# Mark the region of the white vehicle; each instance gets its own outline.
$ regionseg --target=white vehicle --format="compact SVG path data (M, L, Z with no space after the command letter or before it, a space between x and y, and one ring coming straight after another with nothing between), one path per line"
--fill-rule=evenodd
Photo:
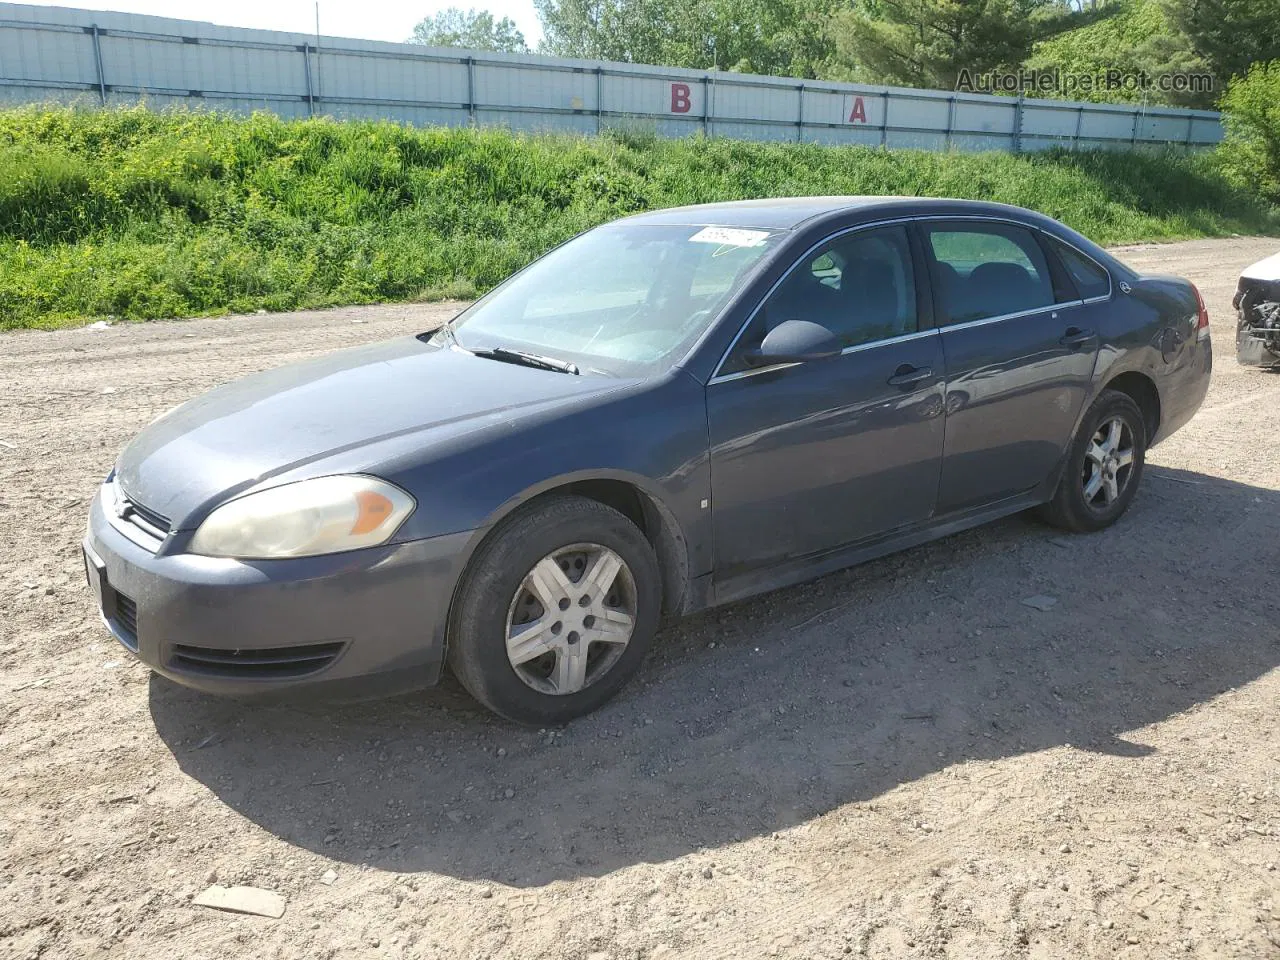
M1238 312L1237 359L1243 365L1268 367L1280 365L1280 253L1251 264L1241 273L1233 303Z

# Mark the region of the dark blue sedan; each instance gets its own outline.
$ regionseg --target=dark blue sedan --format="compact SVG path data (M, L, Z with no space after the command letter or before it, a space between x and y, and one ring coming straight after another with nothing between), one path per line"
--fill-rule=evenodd
M1137 493L1147 448L1186 424L1204 399L1212 366L1207 313L1196 287L1181 278L1140 276L1062 223L1022 209L980 202L871 197L764 200L665 210L610 223L559 246L433 333L350 350L220 387L159 419L127 446L92 504L85 565L110 631L157 673L205 691L241 694L295 687L386 691L434 683L446 664L476 698L502 715L529 724L559 723L601 706L635 674L661 621L809 578L1029 508L1069 531L1097 531L1117 521Z

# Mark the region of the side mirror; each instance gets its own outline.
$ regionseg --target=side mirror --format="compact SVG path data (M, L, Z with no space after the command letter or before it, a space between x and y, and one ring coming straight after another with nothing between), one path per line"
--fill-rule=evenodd
M747 362L753 366L764 366L781 363L814 361L838 356L842 349L839 341L832 332L820 324L811 321L792 319L782 323L767 334L758 349L749 352L746 356Z

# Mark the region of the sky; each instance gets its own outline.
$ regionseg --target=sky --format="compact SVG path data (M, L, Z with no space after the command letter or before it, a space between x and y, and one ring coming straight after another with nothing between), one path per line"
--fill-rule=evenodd
M504 16L514 20L530 46L535 47L541 35L541 29L532 0L320 0L320 31L325 35L397 42L407 39L416 23L448 6L475 7L489 10L497 20ZM211 22L226 26L308 32L315 31L315 0L104 0L65 0L59 3L42 3L37 0L22 0L38 6L56 6L115 11Z

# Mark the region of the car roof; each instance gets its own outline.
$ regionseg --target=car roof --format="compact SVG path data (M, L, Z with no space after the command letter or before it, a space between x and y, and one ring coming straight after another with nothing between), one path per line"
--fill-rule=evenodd
M991 202L944 198L928 198L905 196L821 196L756 199L676 207L638 214L625 219L629 223L707 225L767 229L790 230L808 222L853 212L866 213L869 218L878 215L910 216L979 214L1015 217L1020 220L1034 222L1048 220L1041 215L1019 207Z

